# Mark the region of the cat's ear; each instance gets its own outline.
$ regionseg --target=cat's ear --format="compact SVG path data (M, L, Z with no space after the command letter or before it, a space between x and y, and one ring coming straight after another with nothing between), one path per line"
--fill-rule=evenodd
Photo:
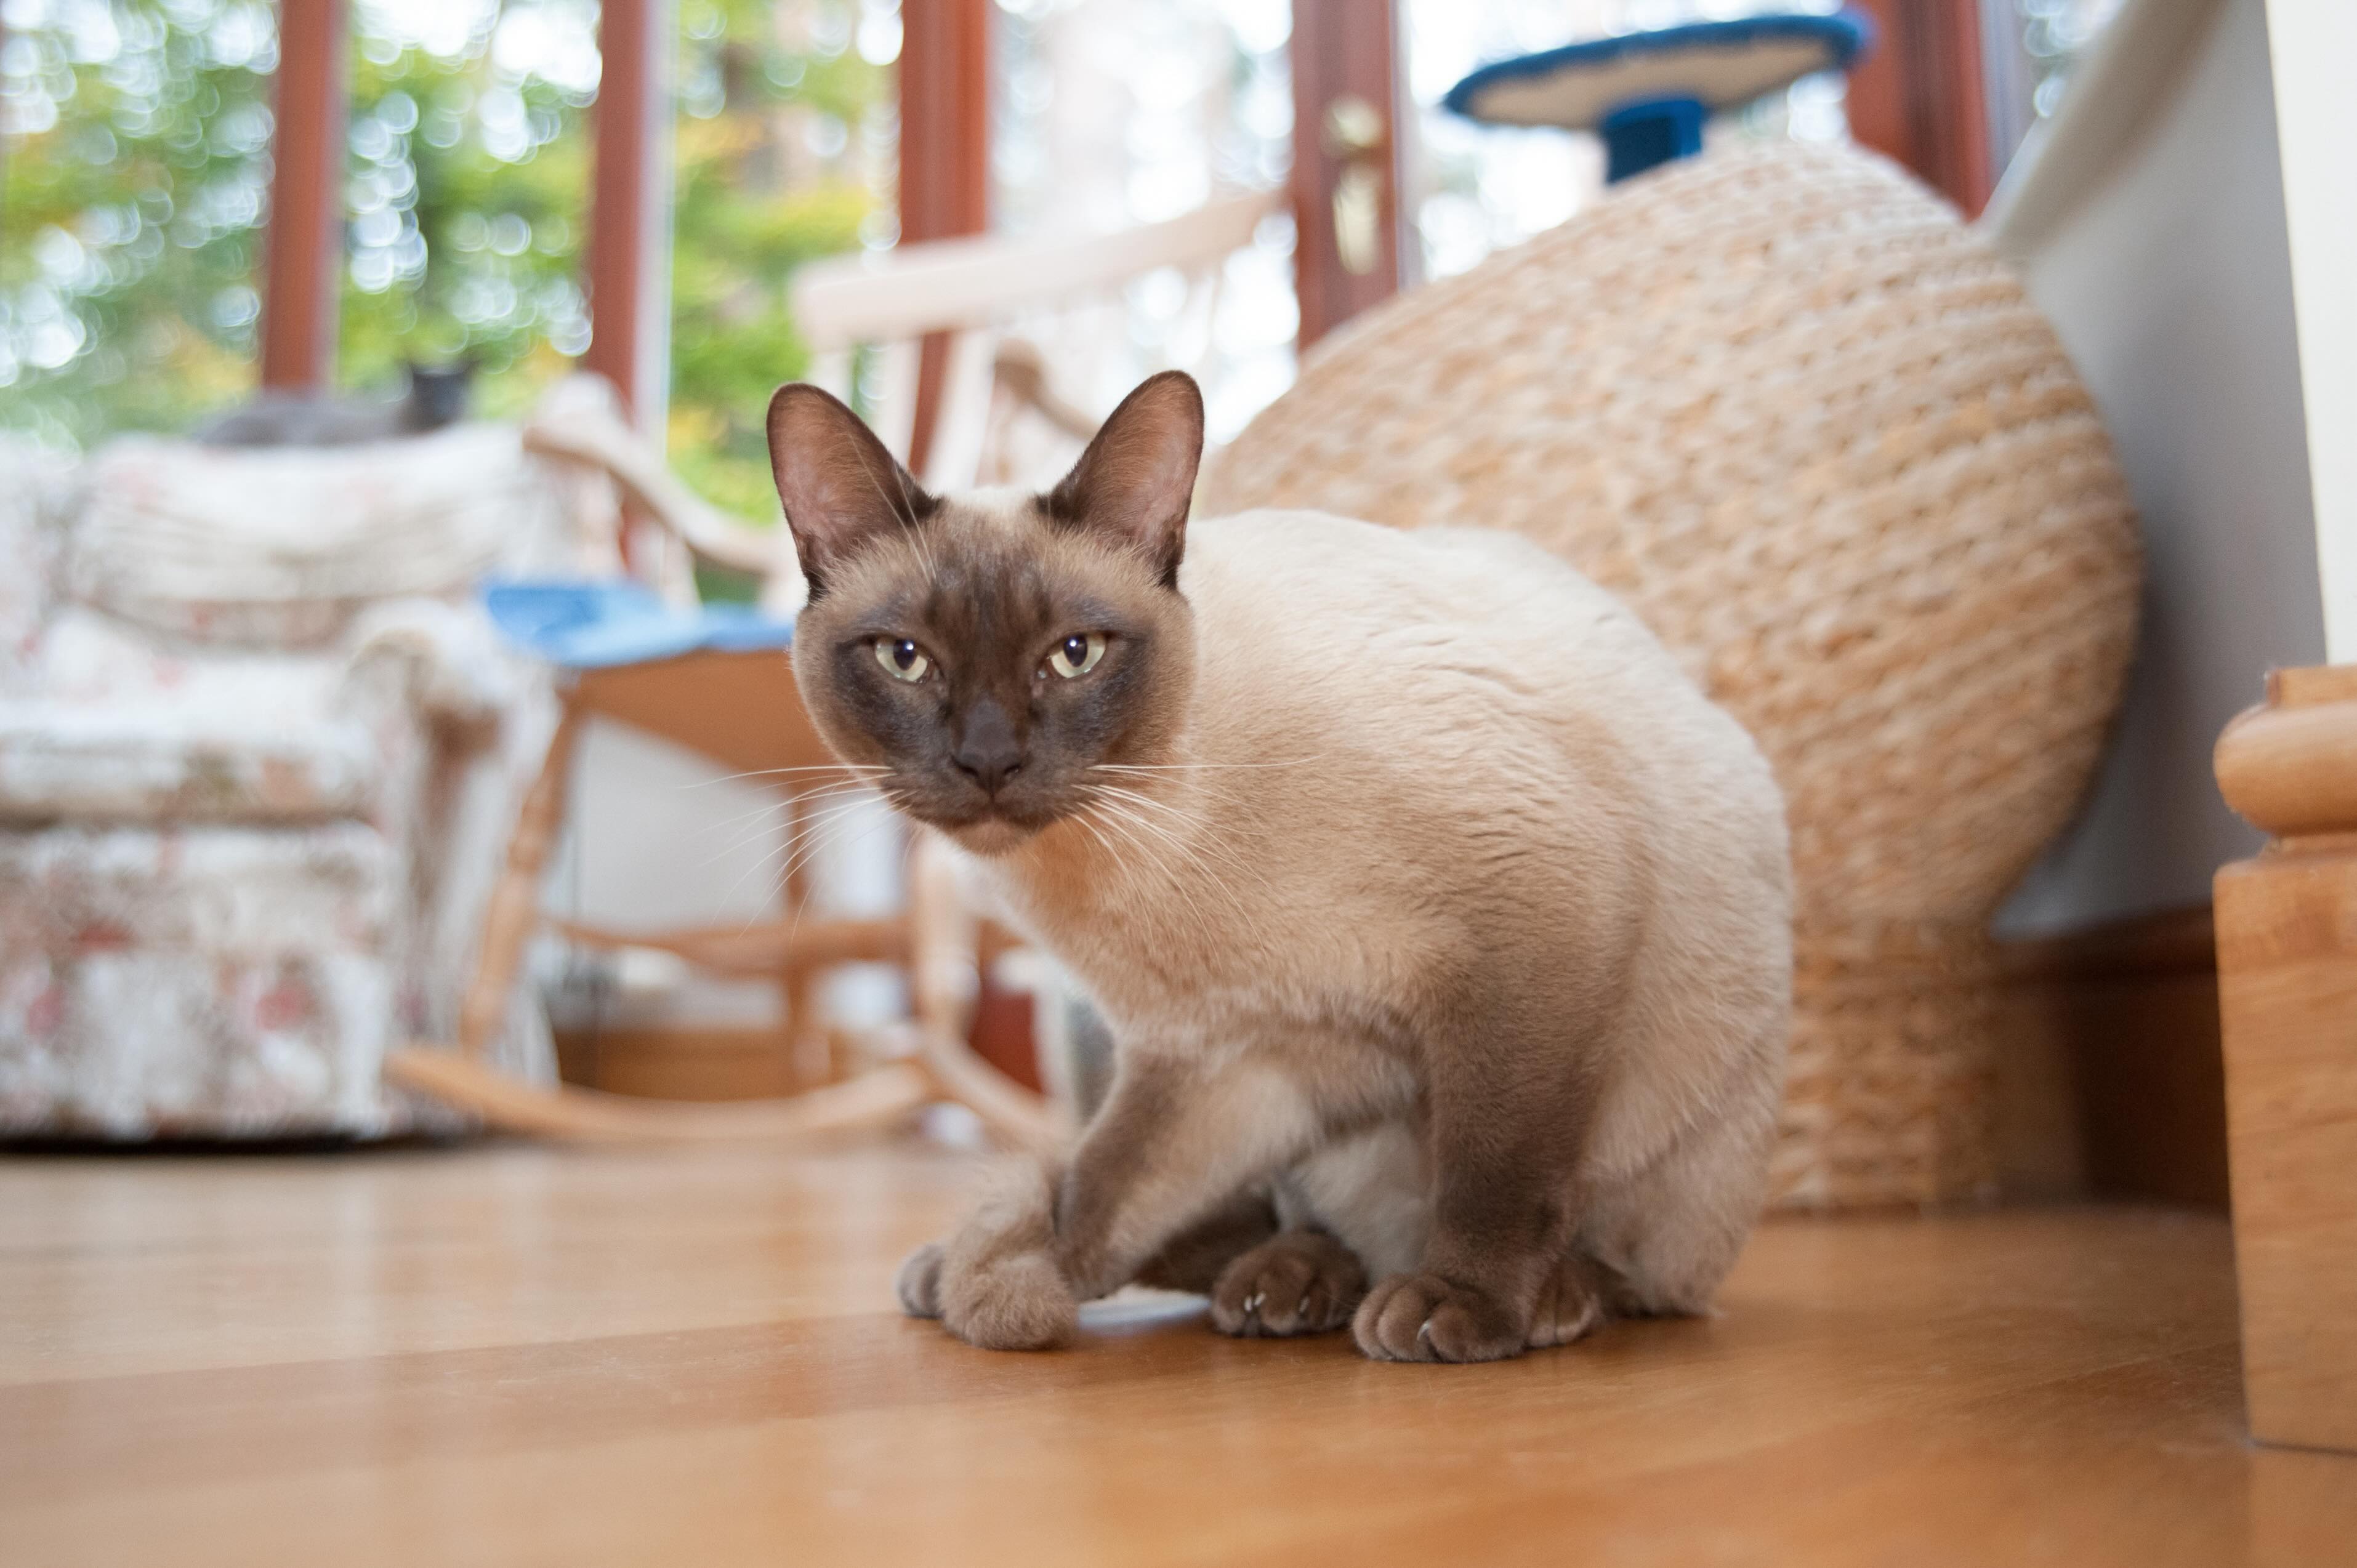
M782 386L773 396L768 413L768 434L774 478L813 598L822 595L828 575L865 544L881 535L920 524L936 510L939 502L921 488L854 412L823 390L804 382Z
M1185 526L1204 439L1204 408L1199 387L1186 372L1172 371L1157 374L1136 387L1107 419L1069 474L1040 499L1044 510L1054 524L1093 532L1142 553L1165 586L1175 587L1183 553Z

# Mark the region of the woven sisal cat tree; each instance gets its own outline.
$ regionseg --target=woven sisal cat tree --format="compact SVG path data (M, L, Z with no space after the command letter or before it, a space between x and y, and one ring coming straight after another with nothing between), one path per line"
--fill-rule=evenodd
M1787 1205L1919 1203L1973 1196L1992 1186L1996 1000L1988 925L1999 901L2067 819L2091 775L2133 650L2140 563L2130 500L2095 410L2049 327L1984 241L1895 166L1853 148L1779 143L1727 147L1625 183L1574 220L1463 275L1405 295L1354 324L1212 465L1201 510L1309 505L1402 526L1448 522L1514 529L1554 549L1626 599L1762 742L1789 798L1798 886L1797 1014L1774 1183Z

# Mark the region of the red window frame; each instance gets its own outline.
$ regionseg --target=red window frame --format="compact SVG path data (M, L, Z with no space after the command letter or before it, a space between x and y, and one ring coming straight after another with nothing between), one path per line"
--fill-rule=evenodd
M1993 189L1994 171L1986 100L1980 0L1849 0L1873 17L1880 43L1850 74L1846 107L1852 135L1858 143L1894 159L1946 196L1968 218L1978 215Z
M349 84L346 0L282 0L275 102L275 135L269 225L264 237L259 377L265 389L306 389L327 385L333 374L343 228L343 186Z
M600 41L606 65L595 113L595 156L586 274L594 333L584 364L613 381L643 424L661 419L667 374L671 0L604 0ZM342 236L341 184L347 95L345 0L283 0L277 146L264 284L262 378L267 387L322 386L331 374ZM1986 203L1994 179L1983 88L1979 0L1856 0L1878 24L1882 45L1851 77L1848 114L1856 139L1909 166L1972 216ZM902 238L919 242L983 232L988 222L991 0L903 0L899 208ZM1296 0L1296 199L1304 344L1396 288L1399 275L1398 213L1385 212L1381 262L1371 274L1346 274L1333 258L1329 194L1340 166L1322 138L1322 105L1348 91L1396 115L1394 6L1386 0ZM929 345L915 424L922 445L941 373L939 346Z

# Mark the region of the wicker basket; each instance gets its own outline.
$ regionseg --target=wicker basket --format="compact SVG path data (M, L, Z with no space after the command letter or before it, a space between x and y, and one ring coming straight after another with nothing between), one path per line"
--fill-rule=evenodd
M1789 796L1798 888L1797 1023L1775 1189L1786 1204L1843 1206L1959 1199L1991 1187L1995 1012L1986 928L2005 893L2066 820L2090 776L2133 649L2140 564L2130 500L2094 409L2050 329L1989 249L1943 204L1888 164L1853 149L1762 143L1716 152L1621 187L1586 214L1520 249L1372 312L1309 360L1297 384L1220 456L1206 481L1205 510L1308 505L1402 526L1445 521L1511 528L1555 549L1627 599L1763 744Z

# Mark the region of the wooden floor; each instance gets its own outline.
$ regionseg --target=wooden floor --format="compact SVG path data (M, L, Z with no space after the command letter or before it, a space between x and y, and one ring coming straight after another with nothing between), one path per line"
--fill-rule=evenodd
M566 1155L521 1147L253 1158L0 1157L0 1562L17 1568L89 1563L716 1564L1493 1563L2314 1564L2357 1562L2357 1460L2251 1449L2243 1439L2228 1236L2221 1220L2185 1213L2090 1209L1768 1225L1710 1321L1635 1326L1516 1363L1469 1369L1370 1365L1342 1337L1233 1343L1169 1302L1114 1312L1078 1350L1029 1358L974 1352L890 1310L892 1266L952 1211L963 1170L951 1156L869 1144L822 1158L748 1153Z

